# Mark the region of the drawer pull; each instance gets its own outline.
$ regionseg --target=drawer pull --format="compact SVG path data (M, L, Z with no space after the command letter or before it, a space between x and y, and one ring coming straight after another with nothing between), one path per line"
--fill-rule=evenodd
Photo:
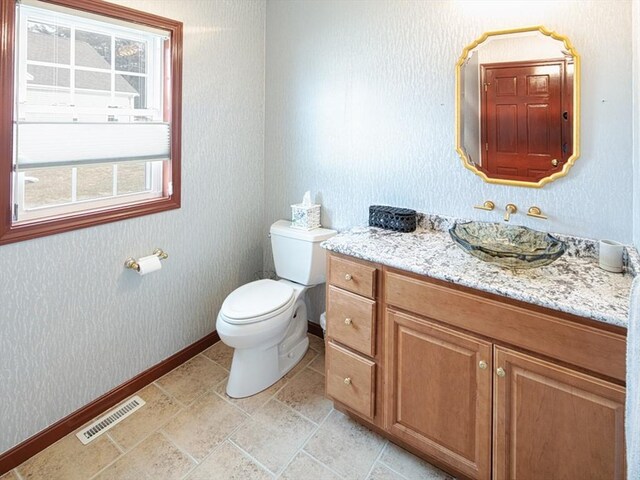
M505 377L506 373L504 369L502 367L498 367L500 368L497 368L496 373L499 377Z
M351 385L351 379L350 377L346 377L344 380L344 384L348 386Z
M349 326L352 325L352 319L347 317L344 321L345 325Z
M352 279L352 278L351 274L347 273L346 275L345 273L345 281L351 281Z
M479 362L479 368L483 370L487 368L487 362L483 360Z

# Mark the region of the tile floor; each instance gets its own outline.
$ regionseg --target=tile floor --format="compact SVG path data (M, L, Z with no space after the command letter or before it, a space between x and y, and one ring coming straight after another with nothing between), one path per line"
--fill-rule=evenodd
M0 480L82 480L86 479L105 480L179 479L196 480L226 479L349 480L453 480L450 476L412 455L358 424L332 408L332 403L324 397L324 342L310 334L310 349L300 363L284 378L268 389L250 398L234 400L224 394L233 351L219 342L137 393L147 402L145 406L85 447L71 434L3 476Z

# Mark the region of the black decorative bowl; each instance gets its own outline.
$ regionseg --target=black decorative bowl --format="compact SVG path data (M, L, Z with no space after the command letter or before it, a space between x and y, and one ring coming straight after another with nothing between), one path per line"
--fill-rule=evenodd
M526 227L485 222L473 222L456 223L449 231L454 242L468 253L484 261L515 270L537 268L550 264L562 256L566 249L566 243L544 232L540 232Z

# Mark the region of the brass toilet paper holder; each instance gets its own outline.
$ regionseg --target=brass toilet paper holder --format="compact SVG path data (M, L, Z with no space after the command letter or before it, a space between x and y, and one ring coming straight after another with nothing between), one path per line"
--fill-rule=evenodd
M140 266L137 260L132 257L126 259L124 264L125 268L134 270L140 272ZM152 254L157 256L161 260L167 259L168 255L165 251L159 248L153 250Z

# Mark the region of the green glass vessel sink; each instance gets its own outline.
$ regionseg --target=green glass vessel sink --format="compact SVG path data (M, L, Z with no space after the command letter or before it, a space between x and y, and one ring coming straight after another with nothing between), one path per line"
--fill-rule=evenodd
M470 221L472 222L456 223L449 231L454 242L469 254L484 261L515 270L537 268L550 264L562 256L567 247L564 242L546 233L520 226Z

